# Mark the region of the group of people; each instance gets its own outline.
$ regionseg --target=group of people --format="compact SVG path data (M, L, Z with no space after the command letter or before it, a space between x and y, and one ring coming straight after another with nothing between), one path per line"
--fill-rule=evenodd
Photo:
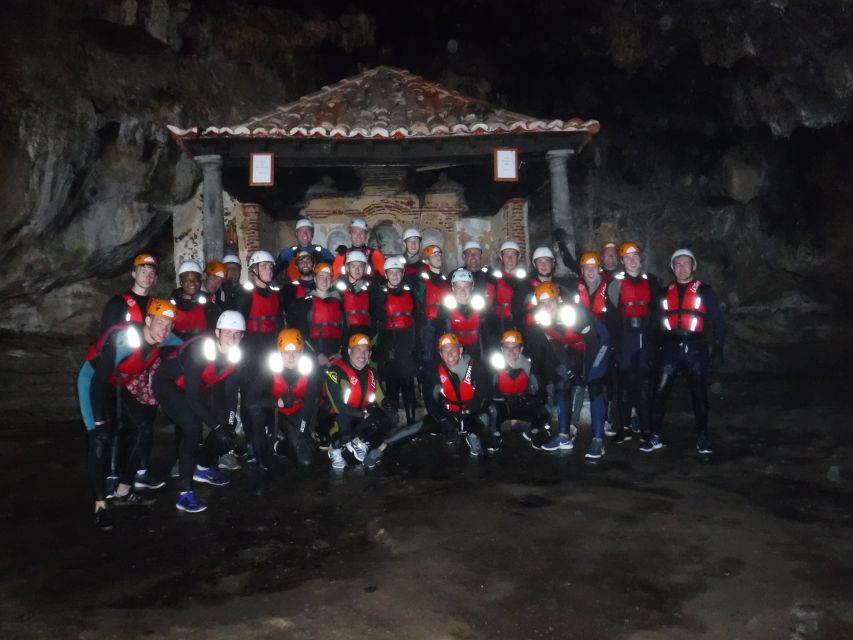
M714 289L695 278L697 259L689 249L679 249L671 255L672 281L665 286L643 269L642 251L636 242L605 243L599 252L584 252L578 262L561 240L557 252L575 277L554 279L558 260L550 246L534 249L529 270L520 265L521 247L511 240L500 244L498 268L484 264L481 243L471 239L462 246L464 265L445 274L443 248L436 243L423 247L418 229L404 231L400 255L387 256L367 245L368 225L358 217L350 222L350 245L333 252L313 243L314 224L303 218L296 225L297 244L275 256L261 249L250 254L244 284L240 259L232 254L204 266L189 260L178 267L179 287L167 298L151 297L159 266L155 256L143 253L133 260L131 289L110 299L103 313L100 336L89 350L77 381L81 410L89 438L88 466L98 528L112 528L110 501L114 506L150 504L149 491L166 485L148 471L157 406L175 426L177 509L193 514L207 508L193 489L194 482L226 487L230 481L223 471L236 470L247 460L255 466L258 490L268 483L275 458L283 455L300 468L317 463L323 449L332 469L376 465L389 448L431 433L477 457L498 453L505 433L517 432L536 449L548 452L574 449L581 408L588 394L592 429L584 457L593 461L605 455L606 439L622 444L638 436L642 453L664 448L662 433L667 403L675 378L686 375L695 415L699 454L713 453L708 427L707 375L711 364L722 361L726 324Z

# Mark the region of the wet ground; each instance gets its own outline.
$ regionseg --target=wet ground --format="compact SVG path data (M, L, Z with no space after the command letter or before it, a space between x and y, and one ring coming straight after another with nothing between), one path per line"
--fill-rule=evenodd
M654 454L642 454L635 443L609 446L601 463L584 463L581 451L559 455L532 451L519 437L509 437L500 456L477 464L432 438L410 443L371 473L353 468L334 476L325 467L303 475L285 468L265 497L253 496L248 471L234 472L232 487L199 489L211 508L197 516L174 510L175 486L168 484L153 507L116 509L116 528L107 534L93 529L84 472L85 438L79 421L31 421L0 430L0 638L430 638L602 638L853 639L853 485L849 439L853 376L809 380L794 375L730 376L719 378L712 397L717 453L707 461L697 456L684 384L678 386L667 434L671 446ZM161 428L153 468L164 475L170 466L171 432Z

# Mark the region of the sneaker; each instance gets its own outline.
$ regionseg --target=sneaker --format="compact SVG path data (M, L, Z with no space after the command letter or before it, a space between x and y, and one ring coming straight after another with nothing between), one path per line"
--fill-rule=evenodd
M483 454L483 450L482 445L479 438L476 434L472 433L467 433L465 439L470 451L470 455L473 457L478 457Z
M701 454L713 454L713 447L710 440L709 436L702 436L698 438L696 447L698 452Z
M217 486L227 486L230 484L230 480L223 475L218 469L212 467L205 469L197 466L192 479L199 482Z
M370 447L368 443L362 441L356 438L345 444L348 451L353 454L357 461L363 462L366 455Z
M109 500L115 498L116 492L119 482L118 476L107 476L105 484L105 497Z
M148 506L154 503L155 499L143 496L140 494L130 490L125 496L116 495L113 499L113 504L116 506Z
M637 415L632 415L630 419L630 427L631 431L635 434L640 434L641 430L639 418Z
M331 462L332 469L344 469L347 465L346 461L343 456L341 448L336 448L330 447L327 454Z
M241 466L234 452L232 451L219 457L217 465L219 469L234 471L241 469Z
M626 442L631 441L633 437L631 431L623 429L616 433L613 438L613 442L617 444L622 444Z
M663 448L665 445L659 435L653 434L643 442L640 446L640 450L644 452L651 452Z
M113 519L108 509L100 509L95 512L94 517L95 526L102 531L108 531L113 529Z
M165 486L165 481L160 480L153 477L144 469L137 471L135 477L133 485L135 489L145 489L154 490L159 489Z
M170 477L173 478L179 478L180 476L179 465L177 461L173 466L170 471Z
M363 463L365 467L369 469L373 469L380 461L383 455L384 451L380 448L372 448L368 453L365 458Z
M542 450L548 451L565 450L573 450L573 442L569 435L563 433L559 433L553 437L541 446Z
M189 513L197 513L205 510L207 506L197 498L193 491L185 492L180 495L176 503L176 509Z
M486 449L489 453L495 453L499 451L502 443L502 438L500 432L497 432L490 435Z
M593 438L589 447L585 454L585 458L590 459L598 459L602 457L605 453L604 442L602 438Z
M618 432L612 422L606 419L604 428L604 432L606 436L611 437L616 436Z

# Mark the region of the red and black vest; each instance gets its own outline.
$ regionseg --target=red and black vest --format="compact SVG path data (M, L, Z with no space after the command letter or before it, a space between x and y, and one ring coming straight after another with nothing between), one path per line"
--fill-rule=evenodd
M405 286L397 290L386 289L385 310L386 318L385 329L390 331L411 328L414 324L414 319L415 303L414 296L409 287Z
M178 300L173 302L178 308L177 315L173 329L176 333L183 334L196 334L204 332L208 330L208 318L206 310L207 299L203 296L195 301Z
M445 400L445 408L452 412L459 412L475 397L475 389L473 375L474 360L470 359L464 375L460 381L458 388L454 383L453 377L444 362L439 363L438 370L442 394Z
M370 316L370 295L367 287L360 283L358 283L359 291L353 291L351 286L347 286L346 290L343 293L343 305L348 327L369 327L371 323Z
M517 396L526 394L529 386L529 375L523 368L509 369L505 368L498 371L497 378L496 389L501 395L508 396Z
M476 344L480 338L481 330L481 311L472 309L469 305L471 312L468 316L462 313L460 306L456 307L449 312L450 326L450 332L455 333L458 337L463 347L469 347Z
M705 317L707 309L698 291L702 283L695 278L685 288L683 297L679 298L678 285L673 281L668 287L666 296L662 303L663 307L663 330L668 331L679 331L695 333L703 333L705 326Z
M498 319L507 320L512 318L512 302L515 291L515 282L518 278L513 274L504 272L501 277L497 279L494 306L495 314Z
M289 384L282 373L273 373L273 380L272 395L277 399L289 394L294 402L288 407L277 407L278 411L284 415L289 416L302 410L304 403L304 399L309 389L309 377L305 375L300 375L293 385Z
M203 370L201 376L202 387L207 388L211 387L231 376L236 369L236 364L229 362L225 368L220 371L217 370L217 365L216 358L218 351L214 343L213 346L213 359L209 358L207 353L203 354L208 361ZM210 336L196 336L182 344L176 352L171 355L170 358L180 358L184 351L200 341L208 340L215 341ZM186 384L185 377L182 373L174 383L180 388L185 389Z
M261 295L259 287L252 287L252 302L247 321L247 329L249 333L262 334L273 334L278 332L278 321L280 314L280 297L276 288L268 287L269 295L265 296Z
M130 324L124 324L111 327L105 331L97 341L89 348L86 358L87 362L91 362L101 356L104 345L115 333L122 331L136 331L140 346L134 347L127 357L116 363L114 371L111 375L109 381L109 385L115 385L120 377L126 377L137 376L151 367L156 361L160 354L160 344L154 345L147 355L143 356L141 344L144 340L143 329Z
M444 297L452 290L446 277L435 274L428 270L423 273L422 277L425 281L424 300L426 320L434 320L438 317L439 309L442 304Z
M418 274L428 270L428 266L426 264L423 260L419 260L411 263L408 262L408 260L404 266L404 276L409 276ZM406 256L403 257L406 259Z
M335 367L344 373L348 378L350 386L350 391L345 400L346 405L359 409L363 409L376 400L376 377L373 369L368 366L367 371L368 380L366 391L363 387L358 376L358 372L346 362L342 360L335 363Z
M628 318L647 317L650 315L652 298L651 287L647 278L644 276L636 280L627 276L621 279L620 306L623 315Z
M127 305L128 310L126 316L126 322L136 322L140 323L144 321L145 314L147 313L147 309L142 309L134 297L129 293L126 292L121 294Z
M578 302L586 308L591 310L596 319L600 320L602 315L605 313L607 306L607 282L603 279L594 293L592 299L590 299L590 293L585 281L579 277L577 281L578 293Z
M307 287L298 280L291 282L294 287L294 299L302 299L306 297L308 293Z
M581 352L585 351L584 336L570 327L561 326L550 326L546 327L546 331L551 338L560 343L571 347L576 351Z
M310 327L309 334L312 339L340 340L343 335L343 310L341 302L337 297L322 298L318 296L311 296L312 308L308 319Z

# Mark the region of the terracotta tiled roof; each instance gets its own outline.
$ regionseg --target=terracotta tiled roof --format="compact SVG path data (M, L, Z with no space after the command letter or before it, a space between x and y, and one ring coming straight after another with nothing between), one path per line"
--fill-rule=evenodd
M483 101L466 96L406 71L386 66L380 66L326 87L272 112L233 126L209 127L201 131L200 138L304 138L383 139L426 138L534 132L585 132L591 135L600 129L596 120L583 121L578 118L545 120L497 108ZM199 138L199 128L184 129L170 125L169 130L176 139Z

